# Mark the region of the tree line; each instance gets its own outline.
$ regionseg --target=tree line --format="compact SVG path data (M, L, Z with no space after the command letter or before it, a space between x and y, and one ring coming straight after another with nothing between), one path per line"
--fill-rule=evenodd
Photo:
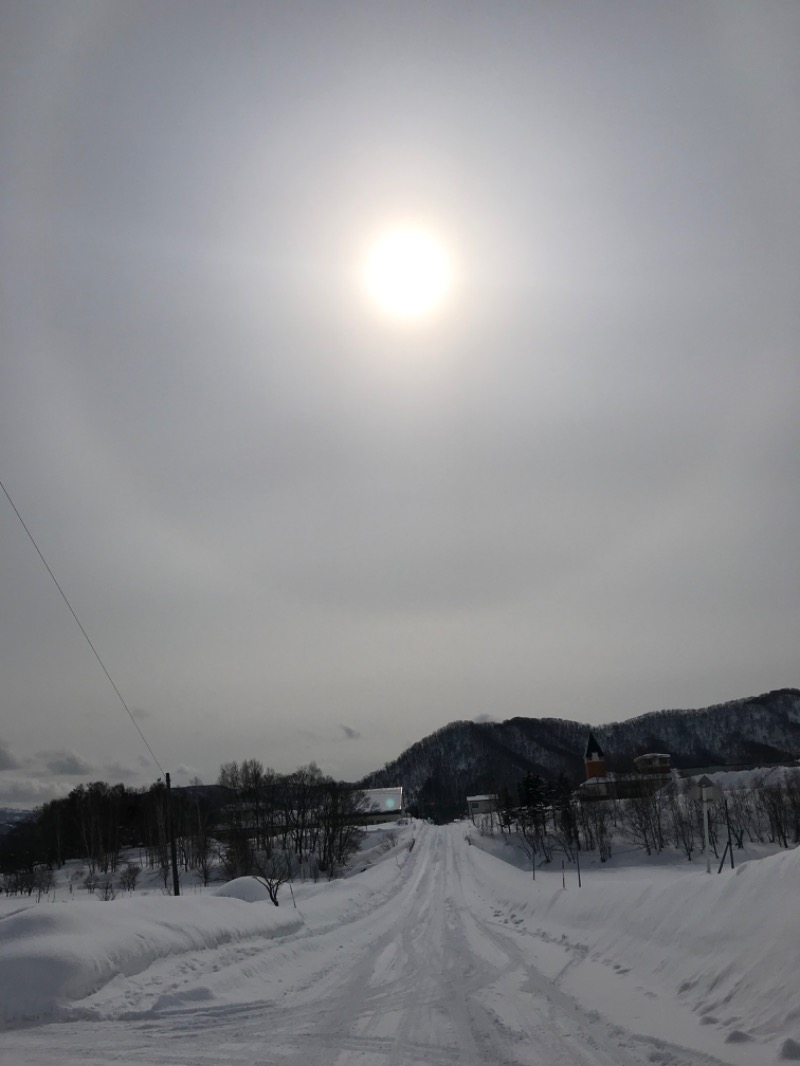
M324 775L314 763L282 775L252 759L222 765L216 787L198 785L169 790L160 781L147 788L136 789L99 782L78 785L67 797L44 803L0 838L0 890L10 894L45 894L53 885L54 872L73 859L81 863L79 886L93 892L100 889L108 899L117 890L132 890L142 869L158 869L166 891L170 874L169 824L173 827L180 871L194 871L205 886L217 872L227 879L248 875L259 876L276 906L278 887L295 876L334 877L349 863L361 840L365 794Z
M347 866L358 848L364 833L365 794L349 785L325 776L314 762L288 775L281 775L252 759L241 763L231 762L220 767L219 783L228 795L219 832L225 843L220 854L227 877L255 876L265 885L272 900L277 906L277 888L297 875L316 879L322 874L331 879Z
M511 835L533 864L549 863L557 851L571 861L577 851L597 852L602 863L610 859L615 841L642 848L649 856L670 847L682 852L689 861L703 850L703 802L693 795L690 781L674 774L664 783L639 774L616 775L623 797L581 797L563 777L554 782L530 773L523 778L516 791L502 787L497 794L496 810L475 820L479 832L498 832ZM781 768L752 776L747 786L728 789L721 800L709 803L709 847L718 860L729 840L733 849L742 849L746 842L777 844L785 848L800 844L800 770Z

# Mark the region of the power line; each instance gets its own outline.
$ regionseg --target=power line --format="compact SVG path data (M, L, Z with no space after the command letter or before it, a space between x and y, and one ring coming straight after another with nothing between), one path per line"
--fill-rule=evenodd
M107 679L134 726L163 777L165 773L121 693L110 674L88 634L81 622L29 529L1 479L0 487L41 560L66 605L98 662Z

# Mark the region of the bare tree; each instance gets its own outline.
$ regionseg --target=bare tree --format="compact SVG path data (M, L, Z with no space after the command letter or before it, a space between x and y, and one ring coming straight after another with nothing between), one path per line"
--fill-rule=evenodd
M771 842L777 842L786 849L789 845L788 837L790 816L790 807L786 790L779 780L776 784L761 788L758 793L758 802L768 821L769 827L769 834Z
M278 894L280 887L291 879L292 873L291 859L288 852L273 852L268 855L263 852L255 852L253 858L253 875L267 890L270 899L276 907L279 906Z
M791 830L794 843L800 843L800 773L796 769L785 773L784 778L784 788L786 795L790 818Z
M329 879L334 877L341 869L347 866L358 849L365 833L360 823L366 809L366 797L364 793L353 789L348 785L328 779L320 790L318 810L318 824L317 843L320 869L328 871Z
M34 886L37 893L37 901L41 901L42 897L48 894L53 887L54 883L53 869L43 864L36 867L34 874Z
M728 814L732 834L738 848L743 848L745 832L751 842L764 843L764 834L758 816L758 812L753 789L745 788L737 788L727 792L728 806Z
M530 861L533 875L535 879L536 854L540 849L541 831L535 820L525 808L518 810L517 823L517 840Z
M613 816L613 806L608 800L600 799L593 799L579 802L578 807L578 816L586 850L597 848L601 862L606 862L611 856L612 848L611 824Z
M669 783L663 790L668 810L670 824L675 847L683 850L690 862L696 846L695 828L689 804L688 787L685 782L681 788L675 780L671 779Z
M122 871L119 877L119 885L125 890L131 892L135 890L141 871L141 867L134 863L128 862Z
M665 846L664 823L665 797L661 794L663 790L653 788L652 783L636 775L620 776L620 780L624 782L629 798L622 801L627 824L635 841L645 848L646 853L661 852Z

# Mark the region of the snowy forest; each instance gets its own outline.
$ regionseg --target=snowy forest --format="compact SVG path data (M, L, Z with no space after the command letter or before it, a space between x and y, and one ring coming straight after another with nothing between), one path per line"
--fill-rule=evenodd
M693 782L674 771L664 782L654 782L642 774L617 774L615 781L624 798L587 798L567 788L564 780L554 783L530 774L523 779L516 795L502 788L495 809L474 819L472 825L481 835L499 835L524 850L532 864L549 864L557 854L574 863L579 851L594 853L605 863L612 855L615 844L653 855L672 848L690 861L704 850L703 803L692 786ZM741 851L746 843L771 844L786 848L800 843L800 769L778 767L772 770L731 773L732 786L720 790L718 798L708 804L709 851L719 862L728 848Z
M333 878L347 867L363 836L364 793L325 777L314 763L283 776L263 767L256 759L222 766L217 787L197 786L171 791L169 804L163 783L138 791L99 783L77 787L66 799L50 801L0 839L0 886L7 895L47 896L56 871L71 859L83 863L73 875L74 888L107 898L134 888L143 869L158 870L165 893L170 887L169 820L173 821L180 869L205 884L250 875L259 877L276 906L279 887L293 879ZM704 851L703 804L692 792L691 781L674 772L657 786L640 774L615 776L624 797L592 798L577 792L563 775L554 782L529 772L514 790L502 787L492 810L466 822L466 835L496 836L524 852L533 870L559 858L571 864L578 862L580 853L592 853L604 864L618 847L637 848L649 856L672 848L690 862ZM733 773L719 799L709 804L709 848L717 862L749 843L777 845L784 848L800 843L800 770L778 766L771 770Z
M70 860L79 859L83 864L74 886L109 897L117 891L133 889L143 868L159 869L165 892L170 884L170 823L176 840L178 866L183 872L196 871L205 886L214 878L230 879L255 874L265 884L277 906L277 888L295 875L333 878L348 862L360 843L364 793L324 775L313 762L285 776L265 767L256 759L222 765L217 786L193 785L168 792L162 781L140 790L99 782L75 787L67 798L54 800L35 810L31 817L15 824L0 840L0 886L6 894L46 895L51 886L54 872Z

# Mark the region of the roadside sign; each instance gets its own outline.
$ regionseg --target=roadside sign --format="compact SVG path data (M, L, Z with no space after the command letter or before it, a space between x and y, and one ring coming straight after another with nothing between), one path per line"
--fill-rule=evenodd
M705 774L701 778L692 780L689 789L691 798L697 800L702 800L706 802L721 801L724 796L720 787L712 782Z

